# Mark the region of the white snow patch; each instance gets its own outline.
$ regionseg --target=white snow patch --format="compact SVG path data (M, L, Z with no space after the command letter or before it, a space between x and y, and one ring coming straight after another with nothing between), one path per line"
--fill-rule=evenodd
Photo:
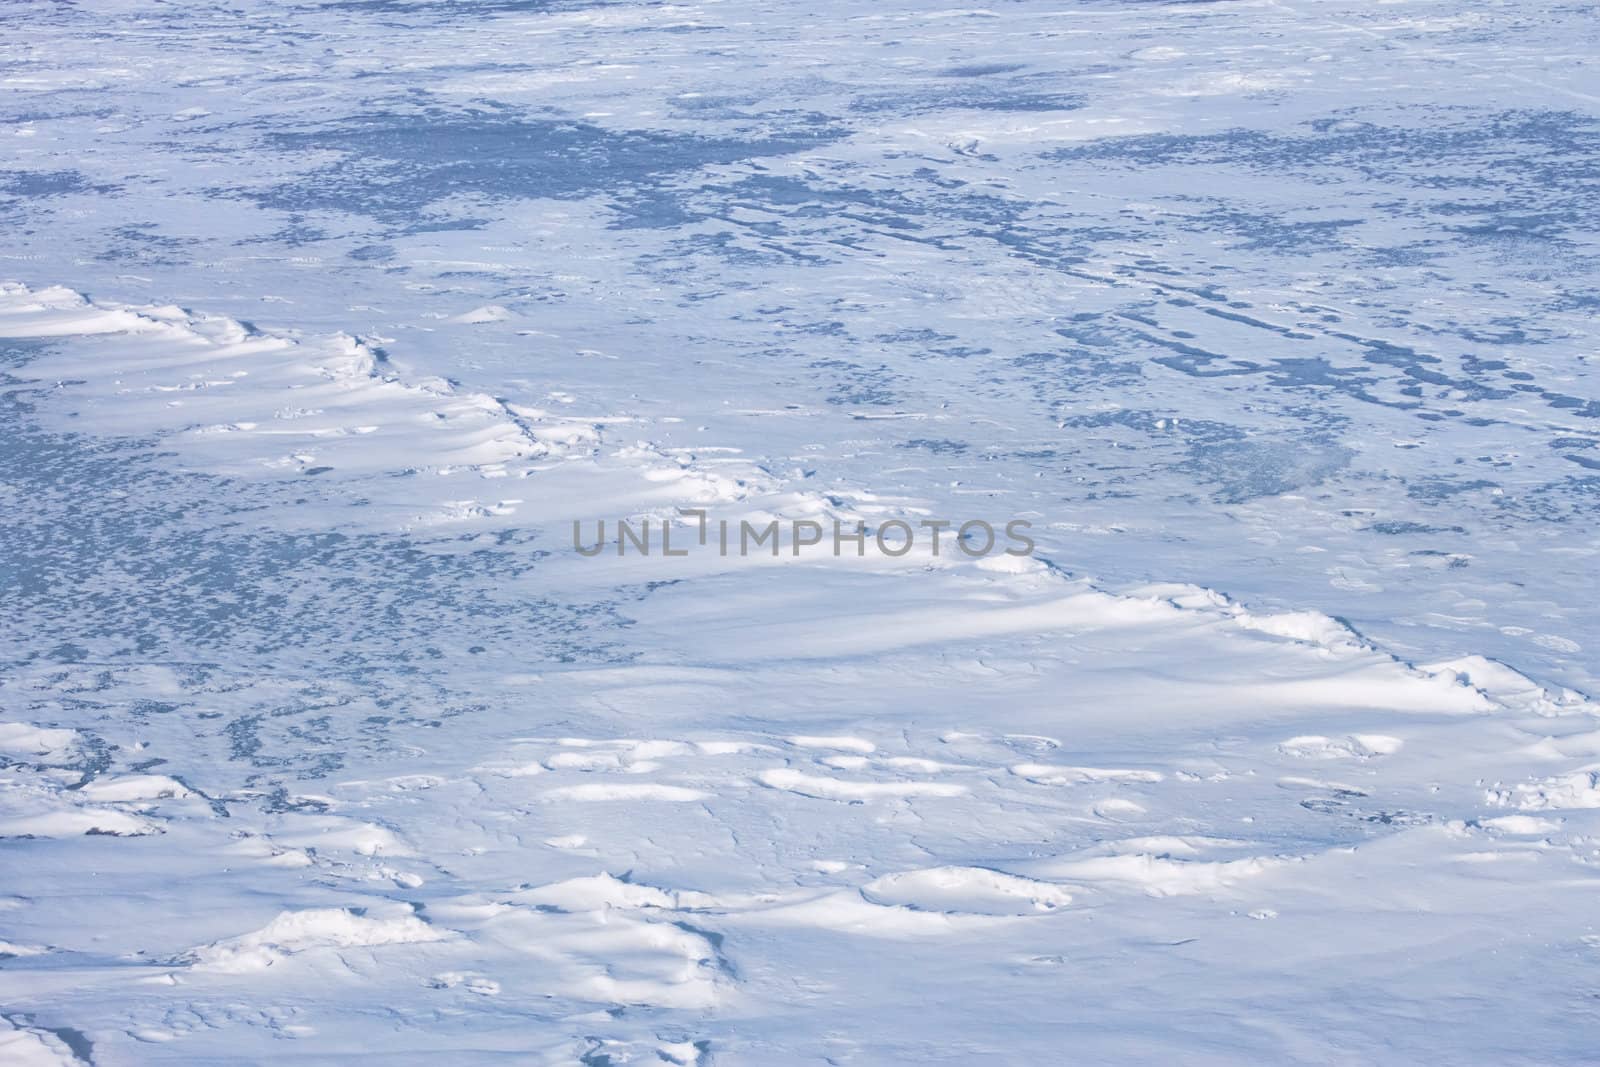
M1160 772L1147 770L1062 766L1034 763L1023 763L1009 767L1012 774L1036 783L1054 786L1110 782L1115 783L1159 783L1166 777Z
M192 949L194 969L239 974L264 970L295 954L322 948L363 948L442 941L452 936L408 912L379 917L364 916L344 908L321 908L282 912L266 926L251 933Z
M0 724L0 752L13 755L52 756L64 754L75 745L77 732L69 729L43 728L24 723L5 722Z
M757 777L758 782L771 788L789 791L813 798L850 801L891 797L953 797L968 793L967 787L955 783L913 782L851 781L806 774L789 768L776 768L760 772Z
M548 790L542 797L548 801L569 801L593 802L645 800L679 803L708 799L712 794L700 789L657 783L587 783Z
M885 875L864 885L861 890L863 896L874 903L911 907L921 910L988 915L1023 915L1051 911L1071 903L1071 894L1060 886L984 868L953 866L944 866Z

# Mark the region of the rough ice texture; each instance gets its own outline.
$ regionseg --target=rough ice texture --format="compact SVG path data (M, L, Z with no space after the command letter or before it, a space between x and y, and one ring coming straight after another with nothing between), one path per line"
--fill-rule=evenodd
M551 1063L1590 1062L1600 730L1595 718L1597 477L1594 21L1579 10L1444 4L668 5L408 0L207 6L16 1L1 23L0 203L0 1061L25 1064L405 1061ZM1033 558L941 556L578 556L571 520L668 519L695 506L727 520L1030 519Z

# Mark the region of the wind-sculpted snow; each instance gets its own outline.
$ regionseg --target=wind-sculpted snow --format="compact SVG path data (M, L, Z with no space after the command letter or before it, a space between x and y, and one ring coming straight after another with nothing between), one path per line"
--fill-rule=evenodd
M0 179L14 277L142 305L184 303L266 327L357 337L416 373L538 411L644 419L667 450L739 446L751 461L953 508L980 493L1039 519L1080 568L1122 580L1183 579L1338 616L1421 657L1484 652L1587 687L1586 638L1600 627L1591 599L1565 596L1594 568L1593 240L1587 186L1598 164L1585 56L1594 26L1566 11L1525 18L1472 5L1085 4L1066 9L789 8L416 2L160 8L109 1L87 8L20 2L7 25L10 159ZM202 49L161 47L191 33Z
M987 10L893 4L770 5L309 0L283 5L14 2L0 21L0 221L0 1061L49 1064L422 1061L536 1063L1585 1062L1591 1059L1600 748L1594 703L1596 437L1593 22L1576 10L1430 3L1018 3ZM883 551L872 535L897 523L1027 522L1032 552ZM800 546L796 523L866 528L861 553ZM719 523L782 530L770 550L715 550ZM622 520L688 548L622 551Z
M842 1033L867 1059L914 1060L941 1049L1047 1059L1058 1042L1062 983L1075 990L1087 1054L1110 1056L1131 1029L1146 1053L1188 1054L1206 1037L1191 973L1226 975L1205 996L1249 999L1293 976L1298 1016L1368 1054L1397 1040L1359 1021L1396 1003L1439 1011L1434 983L1458 972L1454 956L1414 961L1423 944L1484 937L1487 913L1540 901L1539 935L1583 951L1586 869L1594 860L1578 817L1595 808L1591 704L1480 656L1416 667L1316 611L1262 612L1200 587L1166 582L1112 593L1039 558L697 556L663 583L660 557L580 557L547 500L586 485L619 512L705 505L707 484L735 487L711 504L731 514L883 507L873 494L838 485L819 505L783 474L682 457L670 481L652 477L669 454L633 421L594 417L579 436L543 432L565 424L442 382L411 381L347 338L294 340L174 309L109 307L64 291L9 288L0 302L0 330L15 339L7 378L9 485L41 514L9 518L5 537L20 549L6 606L3 835L14 864L0 977L20 1048L48 1048L61 1027L86 1035L97 1061L208 1060L288 1037L335 1058L356 1047L406 1054L783 1060L834 1054ZM1482 982L1518 975L1522 1013L1549 1011L1563 976L1511 962L1480 964ZM1263 955L1258 924L1323 944L1316 962ZM914 1023L905 1001L956 988L968 1007ZM1239 1054L1282 1054L1278 1039L1239 1037L1225 1046ZM506 508L462 508L464 501L512 484ZM1574 1051L1555 1024L1537 1047L1557 1059ZM1178 1011L1143 1008L1152 973ZM1404 971L1372 968L1387 952L1407 953Z

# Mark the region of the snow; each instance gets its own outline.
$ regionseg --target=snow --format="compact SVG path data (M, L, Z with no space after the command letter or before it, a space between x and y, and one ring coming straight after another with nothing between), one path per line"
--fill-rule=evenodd
M9 1020L0 1019L0 1055L4 1056L6 1062L17 1067L69 1067L77 1062L70 1047L57 1036L45 1031L25 1026L19 1026Z
M1596 434L1593 24L1577 9L1429 3L873 5L314 0L293 5L19 1L0 27L0 141L0 825L0 1062L26 1064L412 1061L539 1063L1588 1063L1600 852ZM999 535L976 557L955 531L980 519ZM1003 553L1011 521L1026 521L1032 555ZM741 523L780 535L741 554ZM620 522L650 533L650 552L621 543ZM573 538L606 523L602 553Z
M24 723L5 722L0 724L0 751L15 756L47 756L59 754L72 747L77 736L73 730L41 728Z
M233 974L261 971L283 964L290 956L317 950L363 948L436 941L446 937L413 915L396 915L385 918L357 915L346 909L324 908L282 913L259 930L191 950L194 969Z

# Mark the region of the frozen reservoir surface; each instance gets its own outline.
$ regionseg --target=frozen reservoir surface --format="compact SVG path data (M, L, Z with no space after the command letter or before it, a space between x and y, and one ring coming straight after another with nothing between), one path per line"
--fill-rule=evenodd
M1326 0L682 3L503 0L8 0L0 9L0 1064L525 1064L1594 1063L1600 1022L1600 440L1600 23L1584 4ZM790 530L967 521L1028 522L1032 556L941 549L794 552ZM652 522L654 552L576 551L572 523ZM715 523L784 529L779 551L717 552ZM662 523L688 555L660 554Z

